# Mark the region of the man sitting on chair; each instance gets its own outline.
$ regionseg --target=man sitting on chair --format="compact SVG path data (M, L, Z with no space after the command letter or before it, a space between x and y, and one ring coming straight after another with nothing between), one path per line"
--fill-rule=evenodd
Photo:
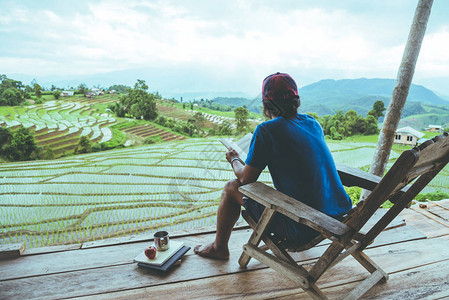
M239 217L242 204L250 215L255 221L259 219L264 209L263 205L243 196L238 190L240 186L257 181L259 176L266 166L268 166L275 188L285 194L302 202L335 218L339 218L347 212L352 206L351 201L344 189L336 169L333 159L325 141L323 131L319 123L312 116L296 113L300 103L296 84L292 77L284 73L274 73L263 80L262 97L264 115L271 119L257 126L253 135L245 164L240 160L236 151L232 149L225 154L227 159L231 164L237 179L229 181L223 190L217 216L217 228L215 240L209 244L196 246L194 252L200 256L219 259L229 259L228 242L233 228ZM317 232L304 225L300 224L281 214L276 214L269 228L273 239L287 247L294 247L307 243L317 236Z

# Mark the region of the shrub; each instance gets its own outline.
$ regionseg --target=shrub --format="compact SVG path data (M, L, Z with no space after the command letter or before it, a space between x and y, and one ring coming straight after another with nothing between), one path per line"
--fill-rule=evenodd
M359 201L361 194L361 190L363 190L359 187L346 187L345 189L347 193L352 201L353 205L356 205Z
M449 199L449 195L448 194L441 191L435 191L437 192L426 193L422 193L418 194L415 198L415 200L421 202L425 202L428 200L433 201L437 201L445 199Z
M152 144L156 143L155 140L150 137L148 137L143 140L143 144Z

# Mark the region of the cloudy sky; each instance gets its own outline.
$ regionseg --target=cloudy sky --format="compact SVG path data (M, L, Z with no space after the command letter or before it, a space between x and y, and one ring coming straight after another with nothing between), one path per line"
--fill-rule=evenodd
M265 75L278 71L287 72L295 77L300 87L322 79L365 78L395 78L418 0L394 0L372 1L348 0L337 1L329 0L304 1L296 0L261 1L243 0L217 1L213 0L151 1L136 0L120 1L41 1L0 0L0 74L26 74L38 78L63 78L113 72L127 76L128 84L143 74L160 72L162 80L154 80L155 90L179 89L213 89L227 91L240 91L250 94L256 94ZM449 9L449 0L435 0L415 73L414 83L423 84L438 92L449 95Z

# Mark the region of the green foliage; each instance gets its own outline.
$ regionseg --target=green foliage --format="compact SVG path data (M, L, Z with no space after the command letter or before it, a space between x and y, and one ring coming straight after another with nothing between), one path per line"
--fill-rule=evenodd
M7 78L6 75L0 75L0 106L11 106L20 105L24 101L24 97L25 93L23 90L24 88L23 84L19 81Z
M335 140L341 140L346 137L356 135L370 135L377 134L379 131L377 126L378 118L383 115L385 108L382 101L379 100L374 103L373 108L368 114L366 118L359 115L356 111L352 110L347 111L345 114L341 111L337 111L335 115L326 115L321 118L315 113L308 113L320 123L327 138Z
M84 93L88 92L88 88L86 84L84 83L80 83L82 84L78 85L76 94L86 94Z
M236 128L238 133L243 133L247 131L249 127L248 117L249 115L249 110L244 107L239 107L234 110L235 114L236 124Z
M233 108L232 106L222 104L215 101L206 99L207 100L202 99L199 101L194 101L193 103L197 104L200 107L208 108L209 109L219 111L230 112L234 109ZM185 104L183 107L185 108Z
M193 134L203 135L204 131L204 128L206 120L205 116L200 112L195 112L194 116L191 118L189 118L187 122L188 126L183 131L188 134L188 135L193 136Z
M214 124L212 128L208 131L209 135L227 136L232 135L233 131L231 122L227 120L224 120L220 125Z
M154 138L149 137L148 137L143 140L143 144L153 144L157 142L153 139Z
M55 158L55 155L53 150L49 147L45 147L43 150L41 155L40 156L41 159L47 160L51 160Z
M108 88L109 92L110 91L114 90L118 92L118 93L122 93L122 94L126 93L129 88L130 90L130 87L125 85L113 85Z
M34 92L36 96L36 97L41 98L42 94L42 88L39 84L35 83L33 87L34 88Z
M115 107L111 108L119 117L123 117L127 114L135 118L139 118L147 120L154 120L157 116L157 110L156 106L155 97L153 94L147 92L148 87L144 80L138 80L133 89L128 89L126 95L122 96L119 102Z
M35 141L33 134L25 127L21 126L19 129L13 132L6 128L1 128L0 135L0 155L7 160L12 161L22 161L34 159L38 157L39 153L39 149Z
M157 124L167 128L169 128L175 132L181 133L181 134L193 137L194 136L201 136L204 132L204 128L198 126L205 120L201 119L205 117L200 113L196 113L194 117L190 119L186 122L187 121L177 120L172 118L168 118L163 116L158 116L154 122ZM194 118L196 114L196 119Z
M437 192L427 193L422 193L418 194L415 198L416 201L422 202L426 202L427 200L436 201L445 199L449 199L449 194L445 193L441 191L435 191Z
M12 88L8 88L3 91L0 96L0 105L3 106L10 106L21 105L19 104L23 102L23 96L20 92L19 90Z
M39 98L35 100L34 103L37 104L43 104L44 103L44 99L43 98Z
M74 153L79 154L84 153L88 153L92 152L92 146L91 142L87 136L81 136L78 143L77 147L75 148Z
M62 91L54 91L53 94L54 98L57 100L60 98L61 92Z
M359 187L357 187L353 186L355 187L345 187L346 192L349 196L354 206L355 205L359 202L359 201L361 194L362 189Z

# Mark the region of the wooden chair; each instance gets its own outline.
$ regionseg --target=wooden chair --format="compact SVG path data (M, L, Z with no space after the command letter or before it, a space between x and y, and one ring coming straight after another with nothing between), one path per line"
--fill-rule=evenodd
M326 271L350 255L372 274L346 295L345 299L357 299L363 295L378 282L384 282L388 279L388 275L366 255L363 251L379 234L449 162L449 140L448 133L439 136L403 153L383 178L353 168L338 166L339 174L345 186L358 186L372 191L365 201L360 202L340 221L335 219L259 182L252 183L238 188L243 194L260 203L266 207L259 221L255 223L246 213L242 213L244 218L254 230L247 244L243 245L243 252L239 260L240 267L246 267L252 257L258 260L294 281L314 299L327 299L316 283ZM281 213L300 223L307 225L321 234L308 244L296 249L286 249L274 242L266 230L275 213ZM297 263L286 251L302 251L314 246L326 238L331 240L330 245L309 271ZM361 229L381 205L388 200L395 204L376 222L366 234L360 233ZM258 247L262 239L266 245ZM268 247L274 255L266 252Z

